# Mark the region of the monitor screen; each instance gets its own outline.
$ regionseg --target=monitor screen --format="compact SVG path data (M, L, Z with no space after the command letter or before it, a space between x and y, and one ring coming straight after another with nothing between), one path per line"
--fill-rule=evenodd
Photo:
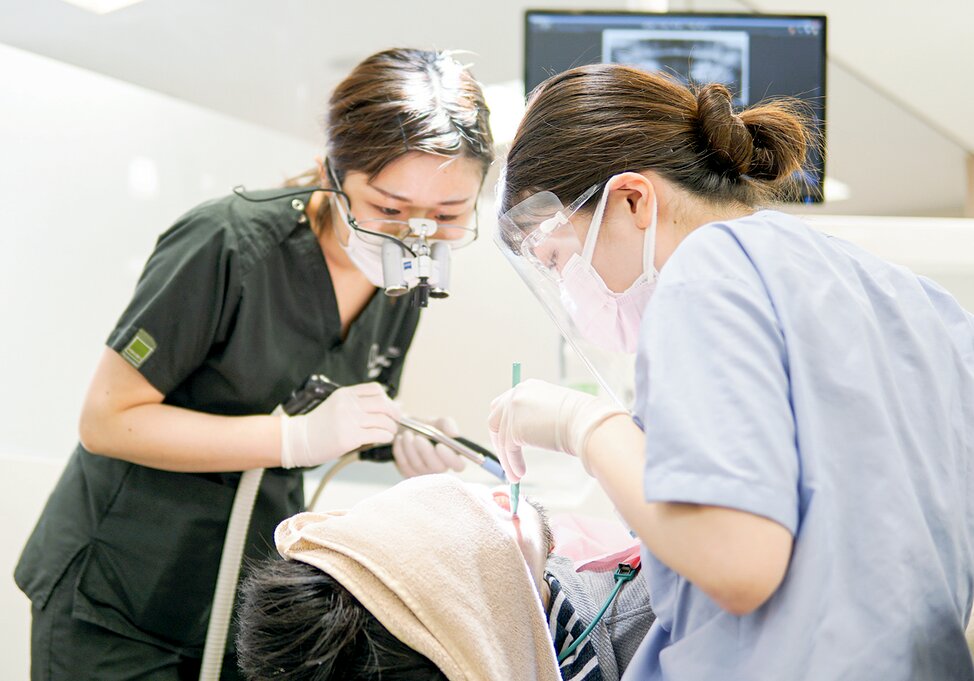
M824 165L825 116L826 17L819 16L671 13L527 11L526 16L525 47L525 86L528 93L547 77L579 65L604 62L630 65L649 70L666 72L686 83L724 83L732 93L735 106L750 106L766 98L787 95L806 102L816 137L816 146L810 150L806 168L795 176L790 199L803 202L819 202L823 199Z

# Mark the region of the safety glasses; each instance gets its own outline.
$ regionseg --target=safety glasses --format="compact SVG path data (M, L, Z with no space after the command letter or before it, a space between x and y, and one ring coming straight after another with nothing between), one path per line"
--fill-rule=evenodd
M499 217L499 235L502 247L506 246L512 254L526 260L548 277L558 281L561 277L561 271L573 254L582 254L583 247L570 220L598 190L602 183L592 185L566 208L553 192L545 191L535 194L520 202Z
M462 248L473 242L478 237L478 220L476 209L469 225L444 224L428 219L414 218L407 221L386 219L357 220L351 213L347 213L348 222L357 232L363 241L377 245L391 237L401 241L423 238L430 242L443 242L452 249Z
M477 239L479 231L479 218L476 206L470 219L466 224L442 224L430 219L413 218L406 221L391 219L379 219L357 220L352 213L350 199L342 189L333 190L340 210L344 211L346 220L362 240L376 246L381 246L383 241L394 239L404 244L409 240L424 239L428 242L442 242L454 250L468 245ZM341 186L329 164L326 169L335 187Z

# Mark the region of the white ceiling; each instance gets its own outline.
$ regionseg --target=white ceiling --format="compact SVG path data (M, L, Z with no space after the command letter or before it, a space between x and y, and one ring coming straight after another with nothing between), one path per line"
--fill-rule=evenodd
M0 42L58 59L320 143L319 123L328 92L358 59L392 44L466 50L476 76L486 84L516 80L521 73L523 11L527 8L602 9L640 6L640 1L514 0L376 0L354 3L319 0L148 0L106 15L94 15L59 0L0 0ZM974 41L974 0L928 0L920 10L910 3L882 3L866 0L669 0L671 10L697 10L823 13L829 17L828 123L829 175L850 186L851 198L824 208L826 212L957 215L964 205L964 154L974 150L974 59L969 54Z

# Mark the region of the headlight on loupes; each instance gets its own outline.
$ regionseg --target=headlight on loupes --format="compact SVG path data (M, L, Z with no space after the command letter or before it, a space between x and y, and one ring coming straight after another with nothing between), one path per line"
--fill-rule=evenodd
M393 297L404 295L413 291L413 304L426 307L429 298L445 298L449 296L451 268L451 251L471 243L477 236L477 228L440 224L433 220L414 218L404 222L388 220L362 222L355 225L363 239L370 237L381 239L383 278L383 287L386 294Z

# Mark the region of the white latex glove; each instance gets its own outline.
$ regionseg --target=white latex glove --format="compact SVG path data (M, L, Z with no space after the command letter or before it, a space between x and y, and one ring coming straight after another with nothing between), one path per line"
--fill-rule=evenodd
M564 452L580 458L587 472L588 467L583 455L588 439L595 428L611 416L629 413L607 398L599 397L530 378L502 394L492 402L488 425L494 449L510 482L518 482L526 471L522 450L523 445Z
M308 414L293 416L281 415L281 466L285 468L317 466L365 445L391 443L397 431L402 409L389 398L379 383L366 383L339 388Z
M406 428L401 428L394 440L392 449L396 467L405 478L431 473L441 473L449 470L460 471L464 469L466 460L447 447L440 444L435 445L426 438ZM441 418L434 420L423 420L451 437L458 437L459 431L456 422L449 418Z

